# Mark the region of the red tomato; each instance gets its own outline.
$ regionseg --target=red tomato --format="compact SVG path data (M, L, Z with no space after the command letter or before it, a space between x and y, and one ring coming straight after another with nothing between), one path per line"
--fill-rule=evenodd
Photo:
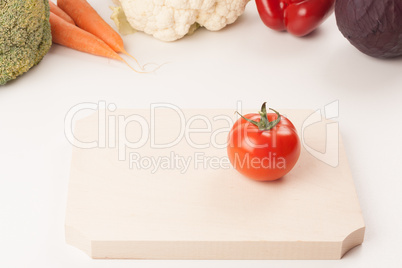
M267 113L264 102L260 113L247 114L235 122L229 134L227 152L232 166L242 174L252 179L259 181L270 181L278 179L287 174L295 165L300 155L300 141L296 130L292 122L271 108L275 113Z
M256 0L257 9L260 16L265 25L275 30L282 31L286 30L290 33L296 36L304 36L308 34L318 27L322 23L332 14L334 8L335 0Z

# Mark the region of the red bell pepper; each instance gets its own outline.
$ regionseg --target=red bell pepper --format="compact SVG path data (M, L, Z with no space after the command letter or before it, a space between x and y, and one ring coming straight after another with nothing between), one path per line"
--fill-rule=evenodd
M290 33L296 36L304 36L310 33L315 29L331 15L334 9L335 0L256 0L257 9L262 20L266 26L275 30L282 31L286 30Z

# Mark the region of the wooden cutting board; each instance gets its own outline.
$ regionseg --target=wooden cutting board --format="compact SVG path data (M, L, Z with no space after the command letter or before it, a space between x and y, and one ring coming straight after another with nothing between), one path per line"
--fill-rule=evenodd
M233 110L180 110L174 107L161 107L147 110L100 110L92 115L76 122L74 133L76 146L73 150L66 216L66 241L94 258L173 259L339 259L350 249L363 242L365 226L345 152L336 121L327 121L324 114L301 110L278 110L295 124L302 142L301 156L294 169L287 175L279 180L271 182L258 182L245 178L230 166L227 158L225 145L229 129L237 118Z

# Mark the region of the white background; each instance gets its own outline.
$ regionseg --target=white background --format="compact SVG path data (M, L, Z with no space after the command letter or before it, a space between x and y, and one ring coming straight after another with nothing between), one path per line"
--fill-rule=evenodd
M334 14L313 34L304 38L297 38L285 33L274 32L263 25L256 11L254 2L250 2L244 15L234 24L219 32L210 32L201 28L193 35L172 43L164 43L142 33L124 37L126 49L142 62L166 63L155 73L142 75L135 73L120 62L86 54L55 45L39 65L18 79L0 88L0 267L139 267L238 267L345 267L402 267L402 176L402 129L401 125L402 113L402 58L391 60L374 59L359 52L345 40L337 29ZM153 102L169 102L184 108L235 108L238 100L242 101L243 107L258 109L263 101L268 101L269 107L319 109L334 101L339 101L339 123L366 224L365 243L349 251L342 260L332 261L163 261L131 260L92 260L81 251L66 244L64 240L64 219L71 152L71 146L64 136L64 118L71 107L83 102L97 103L102 100L114 104L119 108L147 108ZM103 18L109 22L111 0L90 1Z

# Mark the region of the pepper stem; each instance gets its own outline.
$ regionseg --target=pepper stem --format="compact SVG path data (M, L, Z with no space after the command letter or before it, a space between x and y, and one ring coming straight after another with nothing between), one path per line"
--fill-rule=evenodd
M247 118L237 112L242 118L258 127L259 130L261 131L265 131L269 130L273 128L279 123L281 119L281 115L275 110L271 108L268 109L271 110L277 114L277 119L273 121L270 122L268 119L267 114L266 103L265 101L262 105L261 110L259 113L261 117L260 121L258 122Z

